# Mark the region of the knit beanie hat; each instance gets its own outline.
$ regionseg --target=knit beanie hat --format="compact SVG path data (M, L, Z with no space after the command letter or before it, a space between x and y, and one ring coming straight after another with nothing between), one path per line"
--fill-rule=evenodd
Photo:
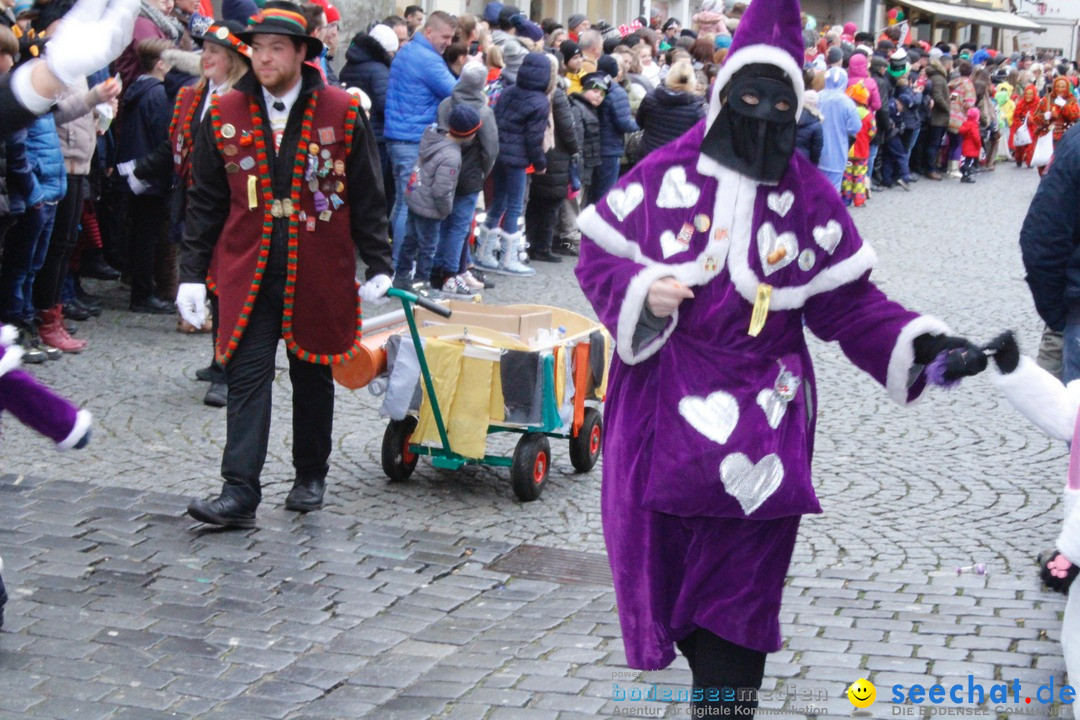
M939 48L935 47L929 51L929 58L931 62L936 61L940 61L943 55L943 51Z
M519 22L514 23L519 35L525 37L534 42L539 42L543 40L544 34L542 27L536 23L523 17L525 16L521 15L514 18L520 17L524 19Z
M469 106L464 104L459 104L454 106L450 114L448 123L450 135L457 138L467 138L473 136L480 128L482 122L476 110Z
M611 55L602 55L597 62L597 70L605 73L613 79L617 78L619 74L619 64L615 57Z
M388 53L395 53L399 48L399 40L394 30L388 26L383 24L377 24L370 29L369 36L374 40Z
M567 31L573 31L587 19L586 15L578 13L570 15L568 20L567 27Z
M843 51L839 46L829 47L829 49L826 56L827 64L831 65L835 65L843 60Z
M503 4L499 2L488 2L484 9L482 17L489 25L495 26L498 22L500 13L503 8Z
M571 40L565 40L559 45L559 50L563 57L565 63L569 63L572 58L582 54L580 47L577 43Z

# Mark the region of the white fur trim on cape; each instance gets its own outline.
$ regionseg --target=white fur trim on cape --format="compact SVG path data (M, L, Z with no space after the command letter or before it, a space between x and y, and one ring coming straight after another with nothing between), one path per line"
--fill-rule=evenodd
M67 437L63 440L57 446L59 450L65 450L73 448L86 434L89 430L92 423L92 416L90 412L84 409L77 412L75 425Z
M759 183L713 161L705 162L699 159L697 167L720 180L713 212L713 226L731 228L728 268L732 281L740 295L751 304L755 302L759 284L763 281L749 265L750 247L754 240L753 218ZM864 242L860 249L848 258L817 273L804 285L788 287L774 287L771 294L770 309L775 311L800 309L811 296L835 289L858 279L875 266L878 258L872 248ZM810 243L811 239L799 239Z
M1049 436L1066 442L1072 440L1077 414L1080 409L1080 381L1074 381L1066 387L1059 379L1040 367L1029 357L1021 356L1018 366L1013 372L1008 374L994 373L992 380L1016 410Z
M727 58L714 82L714 87L710 101L706 127L706 133L720 112L720 94L735 72L749 64L761 63L777 66L790 77L798 100L795 116L796 120L800 117L803 105L804 85L802 69L787 52L774 46L762 44L744 46Z
M630 260L644 267L632 280L621 305L617 327L616 348L623 361L628 364L636 364L654 355L670 336L678 322L678 312L673 314L662 335L648 343L635 354L632 347L633 337L652 283L664 277L673 277L686 286L701 286L715 278L724 266L730 242L726 235L720 239L712 236L703 251L694 259L683 263L671 264L656 261L645 256L637 243L629 240L602 218L596 211L595 206L589 206L579 215L578 225L584 235L610 254Z
M24 351L22 347L14 345L6 347L3 355L0 359L0 377L20 367Z
M1066 487L1064 491L1064 503L1066 512L1061 531L1055 545L1057 549L1061 553L1074 564L1080 563L1080 514L1076 512L1077 502L1080 497L1080 490L1076 490Z
M922 371L922 367L915 364L913 342L919 336L927 333L934 334L950 334L951 330L944 322L931 316L923 315L912 320L901 330L889 360L886 381L886 388L890 397L898 404L903 406L912 403L908 399L908 391L918 373L912 370Z
M18 337L18 331L14 326L8 325L0 325L0 346L9 347L15 343Z

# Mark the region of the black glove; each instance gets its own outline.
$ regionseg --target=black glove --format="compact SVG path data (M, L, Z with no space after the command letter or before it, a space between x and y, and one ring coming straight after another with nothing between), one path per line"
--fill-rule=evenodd
M1020 357L1018 345L1012 331L1005 331L984 346L984 350L991 354L1001 374L1009 374L1017 369Z
M930 365L943 353L948 353L945 359L942 379L950 384L964 377L974 376L987 368L987 359L982 349L975 345L965 338L953 336L924 334L915 338L913 342L915 363L922 365Z
M1051 590L1067 595L1072 582L1080 572L1080 566L1072 564L1056 550L1049 550L1040 554L1038 558L1040 570L1040 577L1044 585ZM1064 578L1054 575L1049 566L1054 566L1059 575L1062 571L1061 566L1067 565Z

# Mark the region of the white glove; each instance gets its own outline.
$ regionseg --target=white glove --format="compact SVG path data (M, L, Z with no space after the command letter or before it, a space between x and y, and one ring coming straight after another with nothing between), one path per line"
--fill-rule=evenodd
M139 195L143 194L149 188L149 184L137 178L134 174L135 160L129 160L116 166L117 172L125 178L129 187L134 194Z
M202 283L180 283L177 294L176 305L182 318L195 327L202 328L206 318L206 286Z
M65 16L47 44L45 58L48 67L58 80L68 86L73 86L82 78L106 66L120 55L131 42L134 23L140 9L140 0L79 0Z
M1044 113L1044 116L1045 120L1049 121L1050 120L1052 116L1051 112L1048 111Z
M361 285L359 289L359 295L362 301L376 306L381 305L386 302L385 294L392 286L391 278L386 275L379 274Z

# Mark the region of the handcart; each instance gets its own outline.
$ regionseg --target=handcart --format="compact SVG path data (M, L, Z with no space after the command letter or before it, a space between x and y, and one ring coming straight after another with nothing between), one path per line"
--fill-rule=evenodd
M572 466L580 473L593 469L600 455L603 430L601 405L606 387L610 338L601 326L583 316L558 308L534 305L489 306L451 300L438 303L404 290L392 289L387 294L401 300L409 335L399 337L398 363L403 345L410 344L419 368L422 397L419 407L410 407L407 415L389 421L383 437L381 456L382 468L391 482L404 482L411 476L421 456L428 456L435 467L455 470L467 464L509 467L513 491L522 502L539 498L549 476L551 453L549 438L568 440ZM504 431L521 435L511 457L486 453L486 437ZM512 407L506 403L532 395L533 386L538 403ZM471 421L459 417L461 407L472 407ZM522 378L507 375L519 367L526 369ZM477 377L491 379L491 386L476 381ZM484 416L482 424L475 419L477 408ZM437 349L436 370L432 368L432 356ZM466 366L481 374L469 376Z

